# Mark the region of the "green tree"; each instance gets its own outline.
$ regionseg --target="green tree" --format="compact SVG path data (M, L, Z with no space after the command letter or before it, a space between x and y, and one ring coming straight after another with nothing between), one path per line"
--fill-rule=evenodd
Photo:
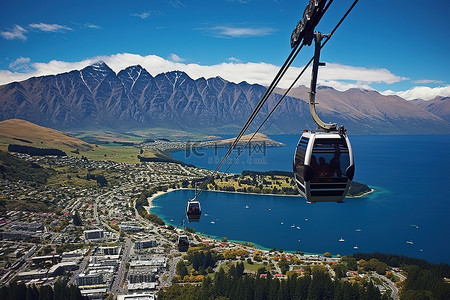
M176 268L176 274L180 276L182 278L184 278L184 276L188 275L188 271L183 260L181 260L177 263Z
M347 265L344 263L338 263L333 266L334 271L337 279L342 279L340 278L346 277L346 274L348 270Z
M265 267L264 266L259 268L258 267L257 273L258 275L263 274L265 274L267 271Z
M27 287L26 296L26 300L38 300L39 298L39 292L35 285L34 284L32 285ZM5 298L0 298L3 299Z
M244 263L240 262L237 262L236 265L236 274L238 278L242 277L242 276L244 272L245 266L244 268Z
M282 273L282 274L286 274L286 273L289 269L289 263L286 259L285 257L282 257L278 263L278 267L279 267Z
M357 271L358 265L357 267L357 262L355 258L350 256L344 256L341 260L341 262L345 262L346 263L349 270Z
M44 285L39 288L39 300L53 300L53 289L50 287L52 286Z

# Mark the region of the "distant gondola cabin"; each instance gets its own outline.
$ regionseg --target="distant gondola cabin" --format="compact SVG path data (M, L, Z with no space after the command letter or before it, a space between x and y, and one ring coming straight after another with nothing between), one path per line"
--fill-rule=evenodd
M201 215L201 206L199 201L195 200L189 200L186 207L186 215L188 219L189 222L199 222Z
M187 252L187 251L189 248L189 240L187 236L185 235L180 235L178 239L178 250L181 252Z

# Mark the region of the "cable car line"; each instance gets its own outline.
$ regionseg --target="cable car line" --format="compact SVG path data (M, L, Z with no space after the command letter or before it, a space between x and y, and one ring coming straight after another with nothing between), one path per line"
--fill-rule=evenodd
M216 176L219 170L228 157L236 146L243 135L267 100L270 95L286 72L300 51L303 47L303 44L292 49L288 57L272 82L257 105L254 109L251 115L244 125L239 134L231 145L219 164L210 176L203 182L199 192L195 194L194 198L189 200L186 207L186 214L181 218L180 222L177 227L178 227L182 224L185 217L187 217L189 221L198 221L200 216L198 214L199 211L201 215L201 203L205 200L207 196L200 202L197 199L202 193L206 188L212 178ZM195 213L190 214L190 211L194 211L195 209ZM192 210L188 209L192 207Z
M259 131L275 110L290 91L306 70L309 66L313 60L313 58L311 58L311 59L304 67L297 77L279 100L266 117L247 142L227 168L223 173L227 173L237 159L242 153L250 143L251 141L254 137ZM209 194L210 190L206 190L206 194L205 196L200 202L201 204L205 200Z
M216 176L221 167L238 143L261 109L273 91L301 50L306 40L304 40L302 44L297 43L293 48L272 82L267 89L250 116L217 167L209 177L203 183L198 194L192 199L198 203L201 203L208 197L209 191L200 202L197 199L207 187L212 178ZM249 144L258 131L259 131L281 102L286 96L314 59L314 57L312 57L291 85L266 117L241 150L226 170L225 173L229 170L236 160ZM316 49L319 48L319 52L324 47L352 10L359 0L355 0L348 10L333 29L328 35L324 35L325 39L323 42L319 41L320 45L317 45L317 39L316 42ZM322 16L320 16L319 20L328 9L333 0L330 0L326 5L323 10ZM178 228L184 219L183 216L181 223L177 226ZM354 164L352 168L354 173ZM316 32L313 36L317 36ZM342 135L340 131L338 135ZM351 174L351 178L353 178L353 174Z
M304 67L296 78L275 105L270 112L263 121L240 151L224 172L227 173L237 159L242 153L250 143L254 137L259 131L275 110L301 77L309 66L314 60L314 55ZM321 50L325 45L331 38L335 32L339 27L359 0L355 0L354 2L344 15L330 33L330 34L323 36L326 38L320 46ZM201 203L206 200L207 196L208 196L210 191L207 190L206 195L200 202ZM328 6L325 8L328 8L329 4Z
M286 72L289 67L295 59L298 54L303 47L304 43L299 46L299 42L293 46L292 51L288 57L270 85L253 111L251 115L238 135L224 156L219 164L214 171L209 177L202 185L199 194L196 196L200 196L207 186L207 185L216 174L233 150L240 140L243 135L255 118L266 101ZM333 0L330 0L321 11L321 15L317 21L316 19L317 23L320 19L326 12L333 2ZM317 7L318 3L316 1L315 6Z
M274 89L286 72L293 61L296 57L303 46L303 45L298 48L294 48L289 56L270 85L246 122L238 135L230 146L228 150L214 171L209 177L202 185L198 194L199 197L207 186L207 185L216 174L238 143L263 106Z
M241 130L239 134L231 145L219 164L210 176L203 182L199 192L194 198L189 200L186 207L186 214L181 218L180 222L177 227L182 225L184 218L187 217L189 221L197 221L199 218L196 213L192 215L189 215L189 207L194 205L195 201L195 208L196 212L201 211L201 203L206 199L207 195L205 197L201 202L198 202L197 197L199 197L206 188L212 178L216 176L219 170L228 157L236 146L243 135L267 100L270 95L286 72L300 51L303 47L303 44L292 49L288 57L272 82L257 105L254 109L251 115L246 122Z

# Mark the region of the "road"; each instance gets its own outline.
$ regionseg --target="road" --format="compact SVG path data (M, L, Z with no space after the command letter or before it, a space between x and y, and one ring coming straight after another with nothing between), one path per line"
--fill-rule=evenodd
M116 293L121 292L122 288L123 289L120 285L124 279L124 277L126 270L126 264L128 261L131 249L132 244L131 240L127 237L126 242L124 247L121 261L117 273L114 277L114 282L111 289L111 292Z
M167 274L167 280L165 281L162 280L162 277L160 277L160 286L163 287L171 285L172 279L176 274L176 267L177 263L181 260L181 256L177 256L179 257L174 257L168 267ZM171 253L176 253L176 251L174 251Z
M11 269L2 279L1 277L1 282L5 282L7 285L10 281L12 279L18 274L24 271L29 268L30 262L30 258L37 250L41 248L42 245L38 244L40 245L35 245L23 256L15 262L14 261L13 265L17 264L21 266L16 269L17 270Z
M394 283L390 280L384 276L380 275L376 273L374 275L386 283L387 283L392 292L391 293L391 298L395 300L398 300L399 298L398 294L398 290Z
M82 260L78 269L71 277L67 284L68 286L72 285L76 285L76 278L78 275L79 274L85 270L87 265L88 265L91 252L89 250L88 252Z

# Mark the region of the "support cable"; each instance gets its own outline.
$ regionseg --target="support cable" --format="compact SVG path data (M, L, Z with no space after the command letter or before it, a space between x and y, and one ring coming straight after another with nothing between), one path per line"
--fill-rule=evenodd
M204 181L197 196L198 198L206 188L212 178L216 176L219 170L228 157L239 142L239 141L255 118L266 101L286 72L287 70L303 47L303 43L300 47L294 47L281 68L257 105L230 147L216 168L206 181ZM225 172L229 170L236 160L248 145L256 134L261 128L281 102L289 92L311 63L314 58L313 56L305 66L297 77L277 103L255 132L240 151L237 156L228 167ZM330 33L326 35L326 39L322 44L320 48L321 49L325 46L335 32L340 26L352 10L359 0L355 0L351 6ZM324 9L324 14L333 1L333 0L331 0ZM207 198L209 192L207 192L201 203Z
M314 60L314 55L304 67L296 78L276 104L260 125L237 155L224 172L227 173L237 159L242 153L250 143L254 137L259 131L275 110L301 77L309 66ZM321 44L320 49L322 49L331 38L335 32L340 26L359 0L355 0L351 6L337 24L330 33L324 36L327 39ZM209 194L209 191L207 191L207 195L200 201L201 204L205 200ZM326 9L329 7L327 5Z

